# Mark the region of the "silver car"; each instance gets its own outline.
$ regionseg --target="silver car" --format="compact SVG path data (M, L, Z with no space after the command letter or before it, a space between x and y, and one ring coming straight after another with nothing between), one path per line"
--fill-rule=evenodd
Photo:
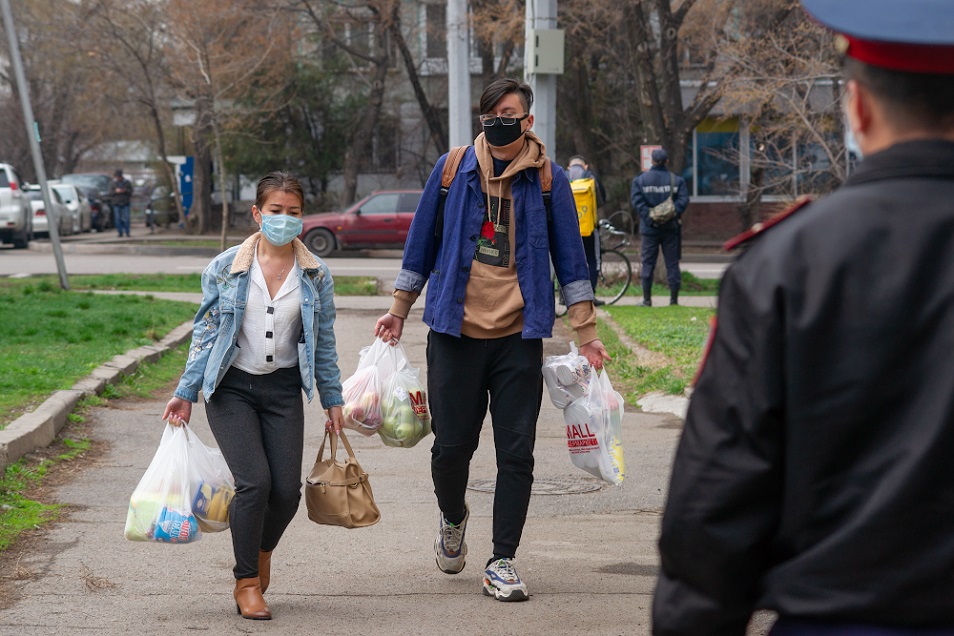
M53 185L48 185L49 195L53 208L47 211L39 184L31 184L25 193L29 200L33 213L33 229L36 235L49 236L50 220L56 220L59 237L73 234L74 224L69 208L65 205Z
M72 233L80 233L92 231L92 210L89 200L80 188L73 184L54 181L49 184L60 196L63 202L69 210L72 220L73 229Z
M30 204L24 192L24 183L10 164L0 163L0 237L3 243L12 243L15 248L26 248L29 242L33 237L33 216Z

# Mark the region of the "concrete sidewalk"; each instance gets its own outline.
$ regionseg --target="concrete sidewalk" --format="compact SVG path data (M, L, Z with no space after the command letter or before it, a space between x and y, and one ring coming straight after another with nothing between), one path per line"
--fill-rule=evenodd
M462 573L451 577L436 570L432 545L438 523L429 470L429 439L410 449L387 448L375 437L348 436L363 467L368 471L382 515L382 522L371 528L348 530L312 524L302 508L275 553L271 585L267 597L275 618L270 622L247 621L236 615L231 595L233 563L229 533L209 534L189 545L128 542L122 536L129 497L152 458L162 431L161 414L166 401L121 401L89 413L91 436L109 449L92 467L56 490L54 499L68 506L69 513L23 553L14 572L2 572L5 588L16 601L0 613L0 633L32 635L87 633L102 635L159 634L196 630L211 633L438 635L455 634L589 634L641 635L650 633L649 609L658 563L656 541L673 451L682 423L673 415L627 412L623 422L627 478L620 488L600 483L572 465L567 454L562 414L545 397L538 429L536 484L517 564L532 596L529 602L504 605L480 594L480 575L491 548L492 485L495 474L492 434L488 419L472 466L468 536L469 562ZM387 308L384 300L341 301L336 331L344 378L354 371L360 349L371 342L373 322ZM317 401L306 407L306 447L301 474L309 471L321 439L324 416ZM426 329L416 308L407 324L403 342L412 363L424 366ZM206 443L213 443L201 405L194 410L193 428ZM566 353L571 334L563 333L546 342L547 355Z

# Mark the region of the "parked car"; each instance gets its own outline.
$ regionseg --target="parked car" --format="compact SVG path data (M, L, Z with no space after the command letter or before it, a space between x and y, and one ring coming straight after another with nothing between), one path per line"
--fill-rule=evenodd
M10 164L0 163L0 237L3 243L12 243L15 248L26 248L29 242L33 237L33 217L29 201L23 192L24 183Z
M336 250L367 249L403 249L414 213L422 195L423 190L390 190L374 192L341 212L330 212L307 215L303 218L303 229L299 237L312 252L321 257L326 257Z
M63 182L70 183L91 189L96 192L95 200L99 202L101 226L93 224L100 231L114 227L111 203L111 197L113 190L113 180L111 175L104 173L73 173L64 175L59 180Z
M67 236L73 234L73 221L69 209L63 202L53 185L48 184L49 196L54 210L47 210L39 184L31 184L25 192L33 211L33 228L35 235L49 236L50 219L56 219L59 236Z
M76 185L77 189L86 197L90 207L91 213L91 227L93 231L102 232L107 228L112 226L112 219L107 220L107 216L103 211L103 203L99 197L99 193L95 189L79 185Z
M178 212L174 201L175 193L170 191L170 188L164 185L155 185L150 191L148 200L145 207L145 222L146 226L154 230L155 226L169 227L171 223L178 222Z
M79 187L73 184L58 182L50 182L51 187L60 195L62 201L69 209L73 224L72 233L78 233L89 232L92 228L92 212L89 200Z

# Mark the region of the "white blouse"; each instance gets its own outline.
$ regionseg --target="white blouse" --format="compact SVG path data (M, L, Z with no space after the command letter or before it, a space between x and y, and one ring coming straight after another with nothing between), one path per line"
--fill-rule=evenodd
M298 366L298 343L302 333L300 279L297 262L292 266L275 298L270 297L263 271L256 252L249 274L251 278L246 308L238 336L238 353L232 365L253 375L264 375L279 369Z

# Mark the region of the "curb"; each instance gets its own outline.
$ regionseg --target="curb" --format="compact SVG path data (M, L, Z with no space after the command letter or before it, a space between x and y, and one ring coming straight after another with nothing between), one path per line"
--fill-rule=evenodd
M190 340L193 332L193 321L189 320L171 331L160 341L154 345L145 345L116 356L96 369L88 376L80 380L69 389L57 391L33 411L20 416L0 432L0 472L26 455L53 442L68 420L68 416L83 398L102 394L107 384L115 384L135 372L143 362L153 362L162 356L165 352Z

